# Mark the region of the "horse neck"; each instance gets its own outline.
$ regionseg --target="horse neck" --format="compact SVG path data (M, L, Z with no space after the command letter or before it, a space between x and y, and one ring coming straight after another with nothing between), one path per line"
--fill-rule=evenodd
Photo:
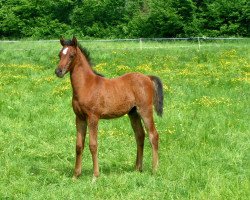
M80 92L78 91L85 91L86 89L89 85L95 78L96 76L91 68L91 67L85 56L81 53L80 49L78 47L76 57L73 63L72 64L72 70L70 71L71 85L72 83L73 93L76 94Z

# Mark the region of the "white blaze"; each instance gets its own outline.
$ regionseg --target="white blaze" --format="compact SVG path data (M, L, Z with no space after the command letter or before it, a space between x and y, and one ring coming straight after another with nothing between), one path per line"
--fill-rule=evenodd
M68 48L67 46L65 49L64 48L62 52L65 56L67 54Z

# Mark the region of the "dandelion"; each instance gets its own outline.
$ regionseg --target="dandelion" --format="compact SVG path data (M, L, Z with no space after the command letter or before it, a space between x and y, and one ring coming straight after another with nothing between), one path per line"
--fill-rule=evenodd
M198 68L202 69L206 66L204 64L200 63L196 65Z
M190 75L194 75L194 73L190 71L190 70L186 68L186 69L180 71L179 74L185 76Z
M37 71L35 70L41 70L42 68L41 66L30 64L10 64L8 65L4 65L4 67L10 68L23 69L29 69ZM3 66L3 65L1 66L2 68Z
M227 105L227 106L231 105L230 101L231 103L230 99L229 99L222 97L218 98L214 98L206 96L201 97L200 99L196 99L195 101L195 105L196 104L206 107L213 107L219 105Z
M247 77L232 78L231 80L233 83L238 82L243 82L250 83L250 79L249 76L245 76Z
M100 63L96 65L95 64L95 69L98 71L103 71L103 68L107 66L107 63Z
M231 62L227 61L229 60L224 60L224 59L220 61L221 66L226 67L231 65Z
M172 71L168 68L163 68L163 69L156 71L160 74L161 73L167 74L170 74Z
M250 66L246 58L239 58L238 60L239 66L244 67L248 67L249 69Z
M131 68L128 66L123 65L119 65L116 67L116 71L117 73L122 72L123 73L131 71Z
M173 134L177 131L174 129L167 129L166 132L168 134Z
M168 92L172 92L172 89L170 88L171 87L165 84L163 84L163 87L164 91Z
M231 49L231 50L226 51L220 56L227 58L236 58L237 56L237 51L235 49Z
M65 92L71 89L70 86L71 88L70 84L65 84L65 85L54 88L53 92L51 93L54 95L62 96Z
M136 67L136 69L137 71L150 72L152 71L152 66L149 64L143 64Z

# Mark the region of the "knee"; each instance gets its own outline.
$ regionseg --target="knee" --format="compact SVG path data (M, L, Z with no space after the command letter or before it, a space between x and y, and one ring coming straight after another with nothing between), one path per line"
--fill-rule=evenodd
M97 144L90 144L89 147L91 153L96 153L97 151Z
M76 154L79 155L82 153L83 147L82 145L76 145Z
M157 132L153 134L149 134L151 135L149 136L151 144L158 149L158 146L159 136Z

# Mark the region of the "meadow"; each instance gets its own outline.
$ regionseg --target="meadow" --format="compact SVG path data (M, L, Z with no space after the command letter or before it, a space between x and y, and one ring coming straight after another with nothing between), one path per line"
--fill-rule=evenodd
M127 116L117 119L101 121L99 125L99 154L100 176L96 182L92 184L92 162L88 146L88 135L83 156L83 174L77 181L72 180L75 157L75 119L71 104L72 93L68 74L64 79L59 79L53 74L59 60L58 55L61 47L59 41L34 41L0 42L0 49L0 199L214 199L249 199L250 193L250 131L249 127L250 115L249 105L250 89L250 39L245 40L222 42L218 41L202 42L199 50L197 43L184 41L164 42L145 42L142 47L138 42L80 42L89 49L96 70L109 78L115 77L133 71L159 76L162 80L164 85L164 113L162 118L155 116L156 125L160 136L159 153L159 171L153 176L151 172L151 162L152 156L151 149L147 135L145 142L143 173L138 173L134 169L136 154L136 146L134 136Z

